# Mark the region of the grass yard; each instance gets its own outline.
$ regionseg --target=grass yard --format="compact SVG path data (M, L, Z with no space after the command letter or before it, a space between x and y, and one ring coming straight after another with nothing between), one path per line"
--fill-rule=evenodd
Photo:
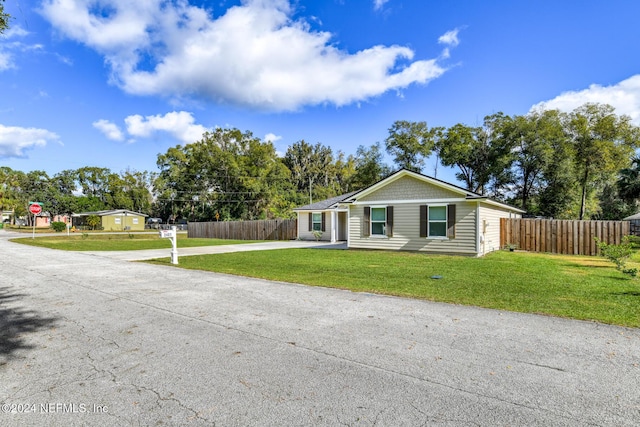
M219 272L287 282L422 299L512 311L543 314L640 328L640 279L632 279L619 272L604 258L500 251L481 258L425 255L417 253L353 250L303 249L278 250L181 257L179 267ZM170 265L168 259L150 261L157 264ZM638 267L637 255L628 265ZM437 280L431 276L443 276Z
M92 234L82 235L37 237L34 239L30 237L11 239L11 241L28 245L56 249L74 251L119 251L130 250L163 249L171 248L171 243L169 239L159 237L157 230L155 233L133 234ZM182 248L204 246L224 245L250 243L255 243L255 241L188 238L186 234L178 234L177 247Z

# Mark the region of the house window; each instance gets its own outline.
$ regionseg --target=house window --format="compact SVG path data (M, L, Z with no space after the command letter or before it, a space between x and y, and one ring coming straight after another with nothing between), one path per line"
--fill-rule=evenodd
M139 223L139 221L138 223L139 219L135 217L133 219L133 223L134 225L138 225Z
M429 231L428 237L447 237L447 206L429 206L428 217L429 221L428 225Z
M442 238L454 239L456 232L455 226L456 218L456 204L451 204L447 205L420 205L420 237L441 239Z
M312 216L312 224L311 231L322 231L322 214L320 213L313 213Z
M115 224L119 225L120 223L121 225L121 219L122 218L118 217L113 218L115 219Z
M386 236L386 207L371 207L371 236L377 235L382 236Z

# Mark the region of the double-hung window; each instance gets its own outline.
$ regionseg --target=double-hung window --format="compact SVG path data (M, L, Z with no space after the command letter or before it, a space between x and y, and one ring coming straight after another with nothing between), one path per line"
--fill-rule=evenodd
M444 238L447 237L447 206L428 206L428 237L440 237Z
M371 236L386 236L386 207L371 207Z
M312 216L312 224L311 231L322 231L322 213L313 213Z
M362 234L365 237L384 237L389 238L393 237L393 218L394 206L364 206L364 212Z
M456 208L455 204L437 204L433 205L420 205L420 237L439 239L451 239L455 238Z

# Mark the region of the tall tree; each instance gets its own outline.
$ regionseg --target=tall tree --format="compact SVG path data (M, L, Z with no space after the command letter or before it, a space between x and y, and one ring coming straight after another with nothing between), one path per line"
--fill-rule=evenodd
M439 128L429 129L426 122L396 121L388 131L389 135L385 140L385 146L388 153L393 156L394 162L398 167L408 169L417 172L421 172L424 165L425 158L429 156L433 151L435 147L435 137Z
M487 152L486 156L488 164L485 171L481 175L486 183L480 187L482 193L499 200L505 200L508 194L512 192L513 184L516 180L514 175L512 166L515 160L514 151L514 141L506 135L506 130L513 119L500 112L485 117L483 126L481 132Z
M0 167L0 209L5 210L13 211L14 213L11 220L14 224L16 218L26 214L26 206L25 195L21 188L21 187L25 180L25 176L24 172L12 170L11 168L4 166Z
M513 165L515 182L515 188L517 205L528 212L538 214L536 203L532 199L545 185L545 171L554 156L554 148L560 146L565 137L560 114L557 110L534 112L525 116L514 116L511 121L505 122L505 137L511 140L513 148L514 161Z
M80 168L76 171L79 188L84 196L89 197L93 197L101 201L106 207L107 201L107 194L109 190L109 177L111 172L108 168L92 167L87 166Z
M76 182L75 184L76 174L74 170L63 170L50 178L44 201L50 214L54 217L58 215L69 215L73 213L76 208L76 197L74 193L76 190Z
M447 129L436 143L436 149L441 162L445 166L457 166L459 170L455 175L459 180L465 183L467 189L476 193L485 194L490 185L494 196L500 196L503 189L512 179L509 173L513 160L510 142L503 134L504 122L509 119L501 113L485 117L483 127L473 127L462 124L457 124Z
M343 194L353 190L353 178L356 172L355 158L351 155L347 156L339 150L335 159L331 166L330 174L331 178L330 184L331 192L337 194ZM327 197L330 197L334 194L332 194Z
M636 208L637 205L635 200L625 200L620 194L620 190L615 181L611 181L604 184L598 194L599 210L596 215L592 215L592 219L607 220L620 220L625 217L637 213Z
M25 173L23 176L22 182L20 184L21 204L26 207L29 202L38 202L43 203L43 210L47 213L50 209L50 207L46 200L46 196L49 191L50 180L48 174L44 171L40 170L36 170ZM28 225L32 225L32 216L27 214L27 221Z
M353 190L362 189L374 184L391 173L390 167L383 162L383 154L381 150L381 144L378 142L367 148L361 145L357 148L354 160L355 166L355 173L352 178L352 186Z
M323 189L332 186L336 175L332 173L332 166L334 162L333 153L330 147L317 143L313 145L301 140L292 145L288 148L284 158L284 163L290 171L293 183L299 192L305 194L310 203L315 199L322 198L326 198L328 194L335 196L337 192L335 188L331 188L328 192Z
M548 141L551 145L551 156L543 167L543 177L539 183L539 188L535 191L537 194L537 205L532 213L552 218L569 219L575 218L571 207L578 194L573 164L573 152L569 139L565 137L563 138L553 138Z
M145 171L137 171L128 169L123 172L120 175L123 187L123 191L130 202L131 209L136 212L151 214L152 196L152 191L155 174Z
M640 157L633 157L630 167L620 170L617 182L617 186L620 196L627 202L635 203L640 197Z
M628 116L617 116L612 106L608 105L588 103L574 110L568 117L566 124L573 150L573 159L581 194L579 216L581 220L585 217L587 199L590 193L595 190L598 182L605 182L618 171L628 165L634 151L640 144L640 135L637 127L633 126Z
M287 194L291 179L289 172L277 156L272 143L260 141L249 132L243 133L236 129L218 129L213 132L205 133L200 141L184 146L177 146L158 156L158 164L160 171L155 183L158 200L157 211L165 218L187 218L191 220L234 219L252 219L268 217L281 209L282 194Z

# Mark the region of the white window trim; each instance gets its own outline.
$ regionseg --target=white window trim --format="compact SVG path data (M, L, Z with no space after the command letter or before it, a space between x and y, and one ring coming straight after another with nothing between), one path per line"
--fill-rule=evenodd
M371 238L379 238L384 239L388 238L386 233L387 211L387 205L376 205L374 206L370 206L370 216L369 220L370 234L369 234ZM384 217L384 230L385 234L374 234L373 231L373 209L384 209L385 214ZM383 221L376 221L377 224Z
M430 236L430 226L431 220L429 219L427 222L427 235L426 239L433 240L449 240L447 235L448 215L448 204L437 203L435 204L427 204L427 217L430 218L429 211L431 207L445 207L445 221L444 219L445 227L445 236ZM433 222L443 222L438 220Z
M312 234L314 231L322 231L322 212L312 212L312 217L311 230ZM318 215L320 216L320 220L318 221L314 221L314 215ZM316 223L317 223L320 225L318 230L315 230L314 225Z

